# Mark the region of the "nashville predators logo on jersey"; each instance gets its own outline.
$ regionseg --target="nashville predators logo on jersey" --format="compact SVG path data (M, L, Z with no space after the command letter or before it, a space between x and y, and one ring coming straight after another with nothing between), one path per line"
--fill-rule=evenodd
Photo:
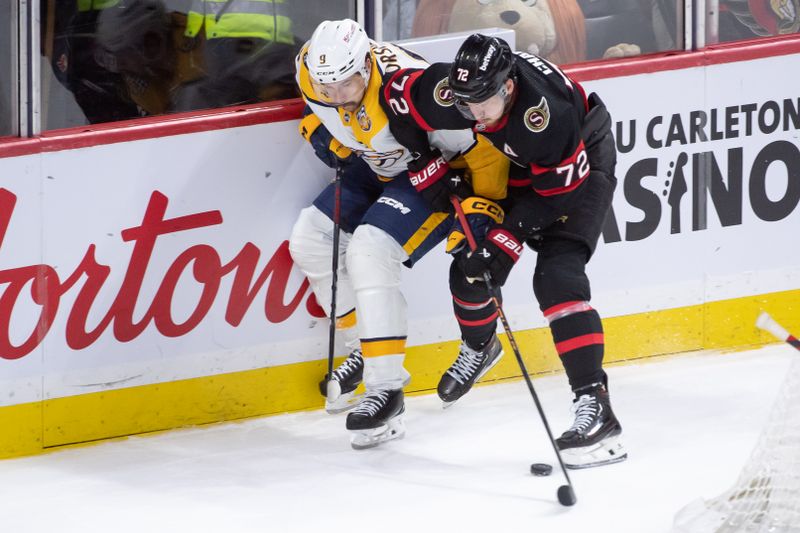
M357 121L361 129L366 132L370 130L372 126L371 120L367 114L364 106L362 105L358 112L356 116Z
M443 107L447 107L453 105L455 101L453 92L449 86L448 79L445 77L436 84L433 93L434 99L436 103Z
M393 151L383 153L371 151L358 151L359 155L373 165L379 168L390 167L396 164L404 155L404 149L391 150Z
M527 109L524 116L524 123L527 128L533 132L537 133L543 131L548 126L550 117L549 105L544 97L542 97L538 105Z

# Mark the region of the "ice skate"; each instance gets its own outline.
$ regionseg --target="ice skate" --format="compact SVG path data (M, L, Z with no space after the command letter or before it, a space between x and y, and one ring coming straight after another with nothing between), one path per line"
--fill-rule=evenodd
M402 438L406 432L402 422L402 416L404 412L404 395L401 389L395 390L382 390L368 391L355 409L348 414L345 427L351 432L351 446L357 450L371 448L387 441Z
M363 378L364 360L360 350L356 349L333 371L330 381L327 373L319 385L321 394L326 397L326 412L334 414L346 411L356 406L362 396L355 392Z
M501 343L495 333L482 350L473 350L466 342L462 341L459 355L454 363L445 373L440 380L437 390L440 399L444 402L443 407L447 408L469 391L477 380L487 373L500 359L504 353Z
M572 469L580 469L620 462L627 458L627 453L620 439L622 428L612 410L608 393L604 385L598 383L578 390L573 405L575 420L572 426L556 440L563 461L566 467Z

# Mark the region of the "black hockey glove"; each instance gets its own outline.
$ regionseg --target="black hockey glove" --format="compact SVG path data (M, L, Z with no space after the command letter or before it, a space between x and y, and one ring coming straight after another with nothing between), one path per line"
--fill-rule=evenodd
M464 198L471 195L471 189L460 175L451 169L447 162L437 149L425 155L420 157L408 164L408 172L411 183L435 212L449 212L452 208L449 198L454 194L460 198Z
M488 272L493 282L500 286L504 285L511 270L521 255L523 246L512 233L500 225L490 230L483 242L479 244L476 250L467 256L461 266L469 282L484 281L484 273Z
M462 201L461 205L471 232L476 242L480 242L484 240L490 228L496 224L502 224L504 217L504 211L498 204L491 200L473 196ZM467 239L460 218L456 217L453 227L447 239L445 252L454 255L467 248Z
M617 157L616 147L612 131L612 120L603 102L596 93L591 93L588 98L590 109L584 119L581 133L587 153L591 170L597 170L609 176L614 176Z
M318 158L324 163L331 168L335 168L341 163L347 164L357 157L350 149L343 145L336 139L332 135L321 122L321 121L311 110L307 105L304 110L304 115L301 121L298 129L303 138L311 144Z

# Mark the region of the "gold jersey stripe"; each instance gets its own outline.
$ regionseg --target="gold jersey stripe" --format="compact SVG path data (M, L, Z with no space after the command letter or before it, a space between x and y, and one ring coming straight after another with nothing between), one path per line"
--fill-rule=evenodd
M431 214L428 218L420 227L406 242L403 246L404 251L410 256L424 241L434 230L448 218L448 213L436 212Z

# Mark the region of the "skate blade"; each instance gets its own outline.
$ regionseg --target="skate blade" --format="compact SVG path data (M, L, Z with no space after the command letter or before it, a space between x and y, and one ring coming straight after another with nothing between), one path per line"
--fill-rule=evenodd
M400 439L404 437L405 433L405 429L401 416L397 416L389 421L384 425L372 429L362 430L351 430L351 447L356 450L362 450L372 448L387 441Z
M563 462L567 469L575 470L589 468L622 462L627 459L627 452L618 437L609 437L593 445L579 448L571 448L560 451Z
M476 383L497 364L504 354L504 350L501 350L500 352L493 362L481 371L481 372L476 379L475 382ZM455 400L449 402L443 401L442 407L444 411L449 408L461 398L467 394L471 389L471 388Z
M338 414L349 410L357 406L360 402L364 394L356 394L354 391L352 392L339 395L335 400L326 399L325 411L329 414Z

